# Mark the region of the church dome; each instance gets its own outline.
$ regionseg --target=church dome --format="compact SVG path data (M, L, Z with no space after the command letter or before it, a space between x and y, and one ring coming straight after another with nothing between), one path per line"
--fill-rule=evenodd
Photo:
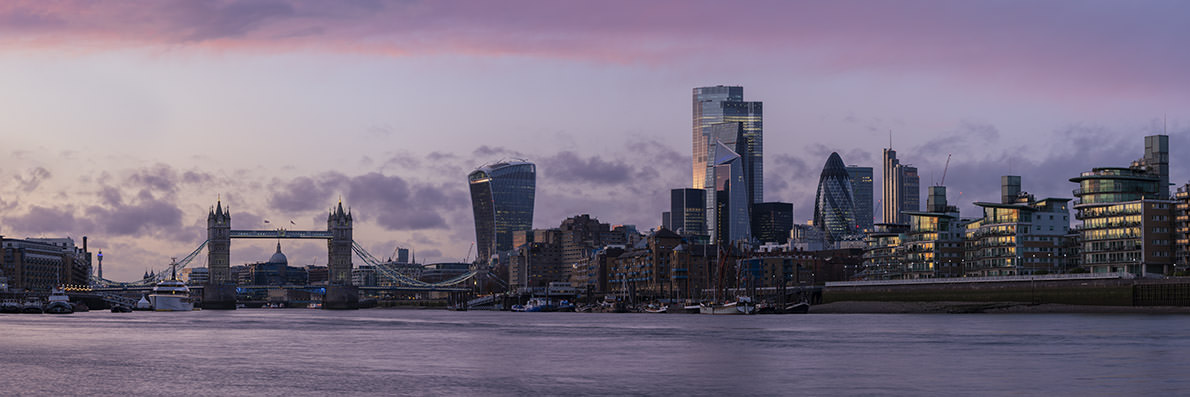
M279 242L278 242L277 246L277 250L270 258L267 263L274 264L283 264L287 265L288 261L286 255L281 252L281 248Z

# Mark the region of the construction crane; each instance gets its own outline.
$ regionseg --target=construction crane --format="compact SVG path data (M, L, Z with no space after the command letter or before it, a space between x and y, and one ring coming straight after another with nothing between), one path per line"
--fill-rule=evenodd
M467 263L467 260L470 256L470 254L475 244L473 241L470 245L468 250L465 256L462 260L461 263Z
M947 159L945 163L944 170L941 180L939 184L941 186L945 186L945 179L949 164L950 159L951 157L951 153L948 153L948 155Z

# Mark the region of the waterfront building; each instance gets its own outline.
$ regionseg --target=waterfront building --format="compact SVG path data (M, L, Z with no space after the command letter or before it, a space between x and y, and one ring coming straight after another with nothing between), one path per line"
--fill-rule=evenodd
M736 260L736 265L740 270L742 278L740 282L741 286L747 288L775 288L783 285L788 286L809 285L814 283L814 271L820 258L813 253L804 251L779 249L767 251L757 251L748 253L747 257Z
M707 227L707 190L690 188L671 189L671 198L668 224L665 228L675 232L685 237L707 238L708 234Z
M621 255L625 250L623 245L609 245L595 251L592 255L581 262L573 266L571 273L571 285L580 291L599 294L608 292L608 271L611 260Z
M534 209L536 168L534 164L526 161L510 161L482 166L468 175L475 223L478 260L482 263L489 263L493 255L514 249L512 238L512 232L531 229Z
M418 280L429 283L438 283L456 278L470 272L472 264L460 262L443 262L441 263L432 263L421 266L421 273Z
M373 265L361 265L352 269L352 285L363 287L373 287L378 286L378 278L377 271Z
M827 239L825 232L821 229L810 224L795 224L791 230L789 243L790 249L794 249L806 251L819 251L827 249L833 245Z
M1175 251L1174 263L1178 270L1183 271L1190 269L1190 183L1177 188L1174 198L1175 203L1174 208L1174 241Z
M325 266L310 265L305 267L308 283L310 285L324 285L328 283L329 277L329 269Z
M685 242L675 247L671 253L670 262L672 266L670 278L676 298L698 300L705 298L702 292L710 287L710 278L717 259L718 250L717 246L697 243Z
M964 229L960 223L958 207L947 205L946 188L942 186L930 186L927 204L927 211L908 211L904 212L909 218L909 227L901 238L902 249L900 261L903 267L904 278L960 277L964 274L962 266L964 253Z
M1168 187L1161 186L1163 174L1160 164L1149 163L1145 157L1126 168L1095 168L1069 180L1080 185L1073 193L1078 199L1074 206L1077 218L1083 222L1080 232L1081 246L1081 266L1092 272L1127 272L1140 275L1148 273L1164 274L1170 271L1174 261L1174 210L1178 201L1166 199L1163 195ZM1146 145L1163 140L1146 136ZM1157 153L1156 158L1169 155Z
M609 290L630 295L642 294L656 298L671 296L675 290L675 284L671 272L672 251L681 243L682 237L671 231L663 229L650 233L646 238L611 261L608 276Z
M1071 243L1069 207L1070 198L1049 198L1038 200L1026 192L1021 191L1020 176L1003 176L1001 180L1001 203L975 202L983 211L982 217L966 224L965 252L963 265L965 274L971 276L999 276L1056 273L1068 271L1069 265L1069 247Z
M872 280L901 279L904 275L902 248L902 236L910 227L905 224L896 224L879 223L874 225L873 230L865 234L863 253L863 269L854 276L859 279Z
M721 142L716 142L714 162L715 166L710 170L714 180L713 189L714 211L708 211L716 216L711 231L711 239L718 244L750 240L751 231L749 210L751 206L747 200L745 179L742 170L743 164L740 156Z
M546 287L552 282L569 282L570 271L563 261L562 232L558 229L533 229L514 232L516 239L520 243L513 252L510 259L508 284L511 290L530 287Z
M861 232L865 232L872 229L874 222L873 167L863 167L853 165L845 167L851 184L853 207L857 225Z
M587 214L583 214L563 220L560 225L562 250L562 261L567 267L572 267L590 257L593 251L605 245L604 238L610 234L610 225L606 223L600 223L598 219L594 218Z
M767 243L784 244L788 242L793 225L793 207L792 203L772 202L758 203L752 205L752 233L754 238L763 244Z
M832 152L825 164L821 173L815 201L814 214L814 225L822 229L830 241L840 241L859 232L855 218L852 199L851 182L843 162L837 152Z
M904 224L908 222L908 216L903 214L904 211L918 211L920 207L920 189L917 168L903 164L896 157L896 152L890 147L883 150L884 163L882 185L882 223L893 223Z
M70 285L89 285L91 269L91 253L86 250L87 237L83 238L83 247L76 247L73 238L38 238L12 239L0 237L0 246L2 250L0 257L0 273L6 277L10 289L16 290L47 291L59 284Z

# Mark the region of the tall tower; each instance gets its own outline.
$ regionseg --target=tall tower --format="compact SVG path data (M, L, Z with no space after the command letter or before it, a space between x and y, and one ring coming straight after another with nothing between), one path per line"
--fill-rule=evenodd
M823 230L832 241L840 241L847 237L859 233L855 217L850 179L843 162L838 154L833 152L827 160L821 173L815 202L814 215L814 225Z
M331 233L331 237L328 241L328 268L330 285L351 285L352 257L352 246L353 242L352 229L352 216L349 211L345 212L341 200L337 207L331 210L327 222L327 230Z
M741 240L748 241L751 236L750 204L747 199L746 189L746 179L742 170L743 161L740 155L736 153L721 142L716 141L714 157L715 165L711 170L711 174L714 178L714 208L715 220L711 238L716 244L727 244Z
M897 224L908 224L908 216L901 213L904 211L917 211L920 207L920 181L916 167L904 165L896 158L896 152L890 147L883 150L882 209L882 223Z
M872 231L874 222L873 183L873 167L862 167L853 165L846 168L850 181L853 197L854 210L857 226L860 231Z
M1161 199L1168 199L1170 195L1169 192L1169 148L1168 135L1151 135L1145 137L1145 148L1143 160L1148 166L1152 167L1154 172L1160 178L1157 192Z
M759 101L743 101L743 87L718 85L720 86L693 88L692 135L692 188L710 189L714 182L710 177L709 169L716 166L713 157L715 137L707 127L719 123L739 123L741 131L740 143L732 143L724 140L741 158L741 165L746 183L746 195L750 203L763 203L763 103Z
M216 285L235 283L230 274L230 210L224 211L219 200L216 206L210 210L208 217L208 266L210 283Z
M532 229L535 195L535 164L525 161L511 161L482 166L468 175L475 222L477 258L481 263L489 263L492 255L514 249L512 236L513 232Z

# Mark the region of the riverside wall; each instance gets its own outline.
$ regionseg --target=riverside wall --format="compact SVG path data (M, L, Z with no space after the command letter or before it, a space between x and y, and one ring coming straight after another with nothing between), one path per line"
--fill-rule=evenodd
M999 282L960 282L901 284L843 285L827 285L823 291L823 303L850 301L953 302L1024 302L1036 304L1052 304L1119 306L1190 306L1190 278L1170 278L1166 279L1088 279L1058 280L1018 280Z

